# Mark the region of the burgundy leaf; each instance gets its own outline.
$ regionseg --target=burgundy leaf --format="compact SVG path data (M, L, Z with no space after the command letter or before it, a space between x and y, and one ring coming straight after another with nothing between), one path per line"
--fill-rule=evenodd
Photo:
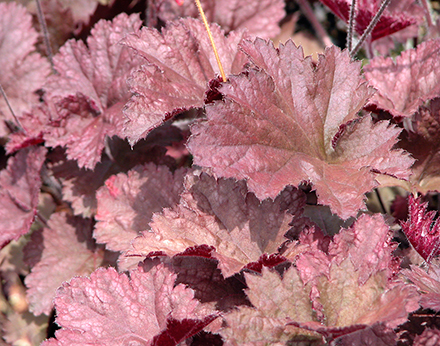
M138 29L142 23L137 15L128 16L122 13L111 22L101 21L96 25L87 41L88 48L82 41L68 41L54 58L55 67L59 73L50 78L45 87L47 94L47 99L54 104L54 109L50 109L51 120L47 125L45 136L46 145L53 147L58 146L66 146L69 159L77 159L80 167L93 168L100 159L106 138L116 135L123 137L122 132L123 120L122 109L129 96L126 79L132 68L139 65L140 60L132 55L129 49L119 44L120 40L127 34Z
M402 224L402 229L411 244L418 253L428 262L440 254L440 223L438 219L433 222L436 215L435 211L427 212L427 203L422 203L420 198L415 198L411 194L408 201L409 209L409 216L407 221Z
M132 248L126 255L141 255L145 256L154 251L162 251L169 255L173 255L185 251L186 248L204 244L215 247L214 257L219 260L219 266L224 276L229 277L251 262L258 261L261 255L276 253L285 239L284 235L290 228L289 223L295 215L299 220L305 197L297 190L290 188L283 191L275 201L266 200L261 202L252 194L248 192L244 182L235 182L231 179L227 180L221 179L217 180L205 174L188 176L186 187L179 205L173 208L163 210L162 214L154 214L150 231L145 232L133 242Z
M2 72L0 75L0 83L4 89L13 110L16 116L20 116L25 111L29 111L33 104L37 103L39 98L35 91L41 87L50 72L50 66L47 60L41 57L35 50L35 44L38 38L38 34L32 26L32 16L28 13L24 7L14 2L7 3L3 2L0 5L0 66L2 66ZM16 125L3 97L0 97L0 119L10 121ZM1 120L0 127L0 136L4 138L10 131Z
M193 331L201 329L215 317L215 311L208 305L200 303L194 299L192 290L182 285L173 286L176 276L162 265L153 268L147 273L140 269L130 271L130 278L125 274L119 274L112 268L105 269L101 268L92 273L89 278L83 277L78 277L63 285L57 292L55 303L57 310L57 323L63 328L55 333L60 346L88 344L114 346L125 344L140 344L151 345L155 337L178 324L182 327L186 322ZM182 330L177 328L181 338L183 335Z
M426 328L421 335L417 335L414 340L414 346L433 346L440 343L440 330L436 329L434 329Z
M219 72L217 63L209 40L202 22L188 17L179 21L170 23L160 33L154 29L145 28L124 38L124 44L134 49L148 63L133 73L129 80L130 90L133 95L124 111L127 118L125 125L125 132L131 144L146 136L147 133L181 111L203 106L205 94L210 80L216 77ZM211 25L211 29L222 64L226 74L239 73L247 59L238 49L238 43L246 36L243 31L235 32L226 37L223 31L216 25Z
M56 213L51 216L47 227L40 231L33 233L30 241L25 249L29 256L36 257L40 257L40 260L34 265L30 274L26 276L25 283L28 288L27 292L27 296L31 306L31 310L36 316L43 313L49 315L53 307L53 300L57 288L65 281L75 276L89 274L102 264L104 252L103 249L98 249L95 245L92 235L92 223L90 219L84 219L77 217L70 217L64 213ZM33 250L35 245L39 245L43 247L36 254ZM41 244L31 244L34 242L40 242ZM30 262L36 261L29 258Z
M246 29L250 35L259 37L272 38L279 34L280 30L278 23L285 17L284 2L280 0L250 0L246 1L234 0L202 0L201 3L208 21L219 24L227 33L239 29ZM197 18L200 16L194 1L185 0L181 6L174 0L161 0L156 3L159 18L164 21L170 21L175 20L179 17L184 17L189 16Z
M143 231L149 230L149 226L153 213L160 212L163 208L175 206L179 201L180 194L183 189L183 179L186 169L179 169L173 175L166 166L157 166L151 163L143 166L137 166L126 174L122 173L110 177L97 192L98 207L95 218L98 222L95 227L94 236L99 243L105 243L107 248L114 251L124 251L128 249L131 241Z
M0 247L2 247L12 240L17 239L22 235L28 232L33 221L37 210L38 198L41 185L40 172L42 166L45 159L46 151L43 147L31 147L18 152L15 156L9 159L7 168L0 172Z
M386 9L380 19L380 20L371 33L371 37L373 41L392 34L409 26L415 23L416 20L411 12L393 11L391 13L390 9ZM361 36L379 9L382 3L382 0L358 0L356 4L356 9L355 30ZM351 0L319 0L324 4L330 8L333 13L346 22L349 20L349 12L351 4ZM401 0L398 2L405 2L409 8L411 0Z
M373 106L386 111L395 117L409 117L413 115L424 102L440 95L440 60L437 58L440 53L440 39L420 43L417 48L404 51L397 58L389 58L377 57L373 59L364 67L365 75L367 79L373 87L377 88L378 92L372 97L369 104Z
M194 156L194 163L212 169L217 176L248 180L249 189L260 198L275 198L286 185L297 185L304 181L310 181L316 189L319 203L329 205L332 211L344 219L354 215L363 205L364 194L376 185L374 172L389 174L401 178L408 178L413 160L401 150L391 150L401 130L383 121L373 125L369 115L358 119L357 114L372 92L360 75L359 63L352 62L346 51L341 52L337 47L327 48L325 55L321 57L315 70L310 57L304 58L301 50L290 41L276 50L273 45L257 39L254 43L246 42L241 45L260 70L233 77L220 90L225 96L225 101L206 106L208 119L192 127L193 135L187 145ZM340 126L349 123L344 132L340 134ZM334 140L337 134L340 139Z

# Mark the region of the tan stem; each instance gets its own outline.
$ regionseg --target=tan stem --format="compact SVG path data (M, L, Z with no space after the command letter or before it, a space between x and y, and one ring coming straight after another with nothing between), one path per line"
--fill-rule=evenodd
M223 69L213 38L205 15L203 9L199 0L195 0L198 9L205 26L207 32L213 49L222 78L223 82L227 82L226 76Z

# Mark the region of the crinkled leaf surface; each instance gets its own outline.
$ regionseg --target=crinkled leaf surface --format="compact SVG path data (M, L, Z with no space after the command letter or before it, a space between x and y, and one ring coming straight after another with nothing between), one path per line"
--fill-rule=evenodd
M374 28L371 34L372 41L389 35L390 35L415 23L416 21L411 12L403 11L391 11L389 7L381 16L380 20ZM359 35L363 33L370 23L372 19L378 11L382 3L382 0L358 0L356 3L356 13L355 26L354 28ZM333 13L346 22L349 20L349 12L351 4L351 0L319 0L324 4L330 8ZM408 8L411 4L412 0L399 0L399 2L405 2Z
M380 215L370 216L364 215L349 229L343 229L329 245L327 252L320 250L316 243L310 243L311 238L303 235L295 246L307 245L302 243L309 243L309 251L303 251L299 254L294 266L287 270L281 279L278 273L263 268L262 277L249 274L245 274L247 284L249 288L246 292L254 308L243 307L224 316L229 325L221 334L237 343L248 341L284 342L292 337L286 326L297 327L293 332L303 336L316 332L330 340L338 338L341 342L345 336L351 340L374 339L374 330L382 330L377 336L378 341L396 338L391 330L406 321L408 313L418 309L419 296L415 287L392 278L397 268L392 255L395 246L390 243L391 235L388 227Z
M95 218L98 222L95 227L94 236L99 243L105 243L107 249L115 251L124 251L128 249L131 241L143 231L148 230L153 213L162 211L163 208L170 207L178 204L183 187L183 179L186 169L180 169L173 173L165 166L158 166L151 163L141 166L137 166L131 170L127 174L123 173L110 177L97 192L98 207Z
M285 14L284 8L285 4L280 0L250 0L246 1L234 0L202 0L201 3L208 21L219 24L227 33L239 29L246 29L250 35L267 38L273 38L280 32L279 21L284 18ZM200 16L194 1L185 0L180 6L175 0L161 0L157 1L158 15L163 21L169 21L177 19L177 17L184 17L189 16L197 18Z
M43 84L50 71L50 66L48 61L35 52L35 44L39 35L32 26L32 16L27 12L25 8L14 2L7 3L1 2L0 7L0 66L2 66L2 72L0 75L0 82L8 98L14 113L18 116L25 111L30 110L33 103L37 103L39 98L35 91L40 88ZM3 120L13 121L15 123L3 97L0 97L0 117L2 120L0 126L0 136L4 136L10 132L4 125Z
M25 250L28 257L40 257L39 261L32 269L31 273L26 276L25 283L28 288L27 292L27 296L31 306L31 311L36 315L43 313L49 315L53 307L53 300L55 296L56 289L64 282L75 276L84 275L88 275L103 263L104 253L103 249L96 248L92 235L92 223L90 219L69 216L64 213L56 213L51 216L47 226L42 231L34 232ZM38 251L32 242L41 242L42 248Z
M396 117L409 117L413 115L424 102L440 95L440 61L438 57L440 53L440 39L420 43L417 48L404 51L399 56L394 59L390 58L377 57L373 59L364 67L365 75L370 84L379 90L371 99L369 104L386 111Z
M277 252L278 248L285 240L284 235L290 228L289 223L294 215L298 218L305 201L303 194L292 188L285 189L275 201L267 200L260 202L253 193L248 193L245 182L236 182L232 179L216 179L203 173L199 178L196 174L188 177L186 188L179 205L173 208L163 210L161 214L154 214L150 231L145 232L133 242L133 249L128 251L127 255L146 255L153 251L162 251L169 255L173 255L185 251L186 248L204 244L215 247L216 251L213 255L219 262L219 266L224 276L229 277L251 262L258 261L261 255L265 253L271 254Z
M128 99L129 95L126 79L132 68L139 65L140 60L127 48L119 44L120 40L127 34L140 28L141 22L138 15L119 14L112 22L102 21L97 23L87 40L87 46L81 41L68 41L54 58L54 63L58 74L51 77L46 84L47 98L56 105L51 111L51 121L47 124L48 128L44 137L48 146L66 146L69 159L77 159L80 167L93 168L100 159L105 143L106 136L111 137L115 135L123 137L122 132L123 120L122 107Z
M201 324L195 333L204 328L212 319L216 312L208 305L202 304L193 298L193 291L180 284L174 287L175 276L162 265L153 268L147 273L140 269L130 271L130 278L124 273L118 273L112 268L99 268L88 277L78 277L63 285L57 292L55 303L57 311L57 323L63 328L55 333L59 345L83 345L88 344L114 346L133 344L140 345L152 345L154 337L166 331L170 324L177 323L183 324L193 321L191 325L186 324L186 331L197 322ZM175 345L184 339L179 338L168 345ZM185 328L178 328L182 334ZM47 344L52 345L50 340Z
M223 337L227 345L264 345L280 343L276 345L296 345L295 341L301 341L308 340L313 346L313 341L317 345L321 344L322 337L317 333L287 325L286 322L291 318L302 322L314 320L310 296L310 287L305 287L296 268L292 266L283 274L283 278L276 272L270 271L264 267L262 271L262 276L257 276L245 273L246 282L249 288L246 292L254 308L244 307L224 315L227 327L222 329L220 333Z
M411 266L411 270L403 270L404 277L406 277L414 283L422 293L420 301L421 306L426 309L431 309L436 311L440 311L440 269L439 262L435 260L431 264L430 262L429 269L425 270L417 266Z
M133 94L124 112L127 117L124 133L132 144L136 142L154 128L159 126L167 119L183 110L203 106L205 94L208 87L208 82L219 74L218 66L209 40L202 21L190 18L169 23L160 34L157 30L146 28L125 38L124 44L132 48L148 63L134 72L129 80L130 90ZM239 73L247 59L238 49L238 43L246 36L244 31L232 32L227 38L218 25L212 24L211 29L225 74Z
M427 212L428 203L422 203L420 198L414 198L411 194L408 199L409 211L409 216L407 221L402 224L402 230L415 250L428 262L440 254L440 222L438 219L433 222L436 215L435 211Z
M17 239L22 235L28 232L36 214L39 193L41 185L40 171L46 156L46 150L42 147L30 147L19 152L13 157L9 159L7 168L0 172L0 247L2 247L12 240Z
M388 226L384 222L382 216L377 215L371 216L364 215L349 229L345 229L335 236L333 241L329 246L330 263L328 276L319 276L317 286L319 297L314 297L321 305L327 326L341 327L357 324L372 325L377 322L382 322L389 328L394 328L406 321L408 313L418 308L419 297L415 291L415 287L391 280L397 270L395 261L392 256L395 245L391 244L391 237ZM301 255L302 257L315 256L311 252ZM305 272L303 268L298 264L300 271Z
M383 121L373 125L369 115L358 119L357 114L372 93L360 74L359 63L351 62L347 52L334 47L327 48L325 55L320 57L317 67L313 67L311 57L303 58L302 48L297 48L291 41L277 50L269 43L258 39L253 43L247 41L241 45L259 70L251 70L246 74L230 77L230 82L219 89L225 96L225 100L206 106L207 118L191 128L193 133L188 146L194 157L194 163L212 169L216 175L248 180L249 189L261 199L274 198L287 185L297 185L305 180L311 182L316 190L319 203L329 205L332 211L344 219L356 214L363 205L364 193L376 186L372 170L406 179L413 160L401 150L392 150L400 130Z

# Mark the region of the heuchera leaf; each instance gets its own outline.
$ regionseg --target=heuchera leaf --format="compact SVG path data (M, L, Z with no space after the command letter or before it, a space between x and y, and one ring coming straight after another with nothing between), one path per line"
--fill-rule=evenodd
M428 203L422 203L420 198L414 198L411 194L408 199L409 211L409 216L407 221L402 224L402 230L415 250L428 262L440 254L440 221L437 219L434 223L434 218L437 212L433 211L427 212L427 207Z
M38 34L32 26L32 16L28 13L24 7L14 2L7 3L3 2L0 5L0 66L2 66L2 72L0 75L0 82L7 95L14 113L18 116L25 111L30 110L33 103L37 103L39 98L35 91L40 88L43 84L50 71L50 66L47 60L41 57L35 50L35 43L37 42ZM13 121L12 115L3 97L0 97L0 136L5 136L10 132L5 126L3 120Z
M283 275L282 280L278 272L273 272L266 268L263 268L261 277L245 273L246 282L249 288L245 291L254 307L242 307L238 310L233 311L224 315L227 327L219 331L228 345L266 345L280 343L276 345L296 344L293 342L307 340L312 343L314 340L318 346L322 338L318 333L286 325L286 323L293 315L297 321L313 321L313 313L310 298L310 287L305 287L296 268L292 266Z
M440 39L420 43L417 48L404 51L396 58L389 58L377 57L373 59L364 68L366 78L378 91L370 100L369 105L386 111L395 117L409 117L413 115L424 102L440 95L440 61L438 57L440 53Z
M141 31L132 34L125 38L124 44L134 49L148 63L133 73L128 82L133 96L126 106L124 112L127 117L125 125L125 133L132 145L154 128L159 126L166 120L183 110L203 106L204 102L205 92L208 87L208 82L219 74L218 66L209 40L202 21L190 18L170 23L160 33L156 30L144 27ZM247 59L238 49L238 43L246 36L244 31L230 33L227 38L218 25L212 24L211 29L222 64L226 74L239 73Z
M352 62L347 52L334 47L327 48L325 55L321 56L315 69L310 57L304 58L302 50L289 41L277 50L269 43L258 39L253 43L245 41L242 48L259 69L239 76L231 76L228 84L223 85L220 90L225 96L225 100L206 107L207 119L192 127L193 134L188 145L197 165L211 168L216 175L248 180L249 189L260 199L273 198L287 185L297 185L305 180L311 182L316 189L319 203L329 205L332 211L344 219L354 215L363 207L364 194L375 186L373 171L389 174L400 178L408 178L413 160L401 150L392 150L400 130L383 121L373 125L369 115L358 119L357 114L372 93L361 76L359 62Z
M406 284L394 278L397 266L391 252L396 247L390 243L391 235L388 227L379 215L372 216L364 215L349 229L342 230L328 246L328 252L319 251L317 247L299 254L294 266L287 270L280 279L279 273L263 268L262 277L245 273L247 284L249 288L246 292L255 309L245 307L224 316L228 327L221 332L224 337L237 343L250 341L282 342L299 340L303 337L320 334L329 341L337 339L343 343L345 335L350 340L372 339L383 345L384 340L394 340L396 336L392 329L406 321L408 313L418 309L419 296L414 286ZM309 241L307 237L300 236L300 240L296 246L302 246L301 241ZM327 265L317 266L316 259L324 264L327 260ZM297 328L289 331L286 326ZM243 325L237 321L247 321ZM375 337L374 330L379 331Z
M438 135L440 128L440 97L437 97L422 105L412 117L410 127L404 132L399 146L409 152L417 160L412 167L412 174L410 177L411 187L413 187L419 192L425 194L430 191L440 191L440 139Z
M284 8L285 4L282 0L250 0L246 1L234 0L202 0L201 3L208 21L219 24L227 33L239 29L246 29L250 35L266 38L272 38L279 34L280 30L278 23L284 18L285 14ZM156 3L159 18L164 21L170 21L175 20L179 17L184 17L189 16L199 18L199 13L195 5L194 1L186 0L180 5L174 0L161 0Z
M55 303L57 311L57 323L63 328L55 333L59 345L84 345L88 344L112 346L127 345L176 345L188 337L200 331L216 317L216 313L209 305L200 303L193 298L193 291L180 284L174 287L175 275L160 264L147 273L140 269L130 271L130 278L124 273L118 273L112 268L100 268L91 274L90 278L78 277L63 285L57 292ZM170 337L164 344L154 342L167 333ZM42 345L52 345L50 340Z
M254 194L248 193L245 183L222 179L217 180L203 173L200 177L196 176L189 177L179 205L173 208L164 209L162 213L153 215L150 231L145 232L139 237L133 241L131 250L127 252L127 256L138 255L145 256L154 251L162 251L169 255L179 254L189 247L205 244L211 246L217 250L211 255L219 261L219 267L225 277L229 277L251 262L258 261L263 253L274 254L285 240L284 235L290 228L289 223L294 215L299 218L305 201L303 194L294 189L286 189L275 201L267 200L260 202Z
M22 235L28 232L35 216L38 202L38 197L41 185L40 170L45 159L46 151L44 147L31 147L18 152L15 156L9 159L7 168L0 172L0 247L2 247L12 240L17 239Z
M123 173L110 177L97 192L98 207L95 218L98 222L95 227L94 236L99 243L105 243L107 249L115 251L124 251L128 249L131 241L143 231L148 230L153 213L159 212L164 208L178 204L183 187L183 179L186 169L180 169L172 174L166 166L159 166L151 163L143 166L137 166L131 170L127 174Z
M371 37L373 41L392 34L409 26L416 22L411 13L405 12L397 12L393 13L386 9L379 21L371 33ZM361 36L370 23L372 19L378 11L382 3L382 0L358 0L356 4L355 30ZM333 13L346 22L348 23L351 0L319 0L324 4L330 8ZM399 0L399 2L404 2L408 3L412 0Z
M440 311L440 270L439 261L435 260L430 263L427 271L417 266L411 266L411 270L402 270L403 275L413 282L418 288L421 293L420 305L426 309L431 309L436 311Z
M81 41L68 41L54 58L54 65L59 74L51 76L46 85L47 99L55 105L55 109L49 108L51 120L46 126L45 140L47 146L55 147L59 145L66 147L69 159L77 159L80 167L93 168L100 159L106 138L116 135L123 137L122 133L123 119L122 108L129 96L126 79L132 68L139 65L140 60L134 56L130 50L118 43L127 33L137 30L142 25L138 15L119 14L112 22L102 21L97 23L87 40L88 47Z
M415 337L413 345L416 346L428 346L435 345L440 343L440 330L436 329L426 328L421 335L418 335Z
M98 267L103 262L104 250L97 248L92 237L92 223L91 219L83 219L79 217L73 217L69 216L64 213L56 213L51 216L47 226L43 230L33 233L30 241L25 249L28 257L40 257L39 261L32 269L31 273L26 276L25 282L28 289L26 294L31 305L30 310L36 315L43 313L49 315L53 307L53 300L57 288L65 281L77 275L88 275ZM32 242L40 242L42 246L42 251L33 251L34 246ZM33 258L29 261L34 262Z

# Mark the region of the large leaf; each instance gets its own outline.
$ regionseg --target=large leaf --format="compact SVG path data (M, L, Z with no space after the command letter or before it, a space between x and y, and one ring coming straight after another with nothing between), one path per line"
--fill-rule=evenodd
M278 249L286 239L284 235L291 228L289 224L294 216L305 224L300 215L305 201L301 192L294 189L286 189L275 201L267 200L260 202L253 194L248 192L244 182L235 182L231 179L221 179L217 180L203 173L200 177L194 176L188 178L186 190L183 194L179 206L164 209L162 213L157 213L152 216L151 230L145 232L133 242L133 249L129 250L128 255L147 255L151 252L162 251L169 255L174 255L184 251L189 247L205 244L216 248L212 256L219 260L219 266L224 276L229 277L250 263L258 261L263 254L276 254Z
M409 117L413 115L424 102L440 95L440 59L438 59L440 52L440 39L423 42L415 49L407 50L403 52L396 59L391 58L377 57L373 59L364 67L366 79L379 91L370 99L370 104L378 108L386 111L396 117Z
M59 345L84 345L88 344L112 346L127 345L175 345L198 332L215 319L215 311L208 305L202 304L193 298L193 291L182 285L174 286L176 275L161 265L152 269L147 273L141 269L130 271L130 279L125 273L119 274L112 268L100 268L91 274L89 278L79 277L73 279L59 288L55 302L57 310L57 323L63 328L55 333ZM45 345L57 344L51 338ZM158 341L166 338L162 344Z
M133 95L124 112L127 117L125 125L125 133L132 144L145 137L148 132L162 124L166 120L183 110L203 106L209 81L219 75L219 69L209 40L202 22L191 18L169 23L160 33L154 29L145 28L128 36L123 43L132 48L148 63L135 72L128 81ZM245 36L244 31L232 32L227 38L218 25L212 24L211 29L222 64L226 74L239 73L247 59L238 49L238 44Z
M87 47L83 41L68 41L54 58L55 69L59 72L50 78L45 86L47 93L46 98L53 106L49 107L50 117L44 129L46 145L51 147L62 146L66 147L68 158L77 160L80 167L93 168L101 158L101 153L104 148L106 137L111 137L115 135L122 137L123 117L122 108L129 97L128 87L126 83L126 79L133 67L140 65L140 59L134 57L129 49L118 43L125 35L138 29L142 23L137 15L130 15L122 14L114 18L112 22L104 21L98 22L91 32L91 36L87 40Z
M297 185L307 180L316 188L319 203L330 205L332 211L345 219L355 214L363 205L364 194L375 186L374 171L388 174L401 178L408 178L413 160L401 150L392 150L400 130L383 121L373 125L369 115L359 119L357 114L372 93L360 74L360 63L352 62L347 52L334 47L327 48L325 55L321 56L315 69L310 57L304 59L302 51L290 41L278 51L269 43L258 39L253 43L247 41L242 45L244 50L259 69L234 77L220 89L225 96L225 100L206 107L207 119L192 127L193 134L188 145L194 156L195 164L210 168L219 176L248 180L249 187L260 199L275 198L286 185Z

